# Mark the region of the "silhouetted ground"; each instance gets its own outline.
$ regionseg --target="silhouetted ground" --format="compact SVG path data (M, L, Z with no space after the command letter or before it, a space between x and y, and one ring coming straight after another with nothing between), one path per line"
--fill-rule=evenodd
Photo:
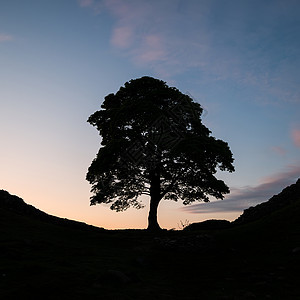
M255 220L220 230L218 229L171 231L164 231L158 234L152 234L143 230L108 231L94 228L84 224L76 225L67 221L68 225L54 219L36 217L34 212L26 214L26 207L21 211L6 203L11 195L0 192L0 299L238 299L300 299L299 275L300 257L300 198L293 201Z

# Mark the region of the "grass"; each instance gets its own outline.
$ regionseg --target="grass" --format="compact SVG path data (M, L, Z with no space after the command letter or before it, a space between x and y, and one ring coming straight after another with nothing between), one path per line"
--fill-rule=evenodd
M0 208L0 299L239 299L300 299L299 278L300 254L297 249L300 245L300 226L299 221L300 207L298 202L262 220L220 231L164 231L158 234L153 234L140 230L99 231L68 228L44 222L14 213Z

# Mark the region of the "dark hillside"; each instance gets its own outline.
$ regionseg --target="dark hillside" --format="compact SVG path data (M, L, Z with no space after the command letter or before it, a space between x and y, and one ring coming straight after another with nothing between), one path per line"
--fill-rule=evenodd
M197 223L193 223L183 228L187 231L208 230L220 230L227 229L233 226L237 225L241 225L271 217L272 215L285 208L290 208L300 202L300 179L298 179L296 183L289 186L284 189L278 194L271 197L268 201L249 208L244 211L237 219L232 222L225 220L207 220ZM285 222L291 223L293 218L287 218ZM300 215L296 217L300 219Z
M255 221L271 215L272 214L277 211L293 204L300 201L300 178L296 183L289 186L284 189L277 195L275 195L266 202L256 205L255 207L251 207L245 210L241 216L232 223L237 224L243 224Z
M201 222L193 223L185 227L184 230L188 231L207 230L220 230L229 228L232 225L231 222L226 220L210 219L211 220L206 220Z
M158 234L152 234L142 230L126 230L120 231L98 230L86 225L50 216L28 205L19 198L1 190L0 219L0 299L144 299L239 299L300 299L299 277L300 255L300 201L293 201L264 218L222 230L164 231Z
M9 194L6 190L0 190L0 208L11 212L16 214L28 217L32 219L38 220L49 223L67 227L79 229L84 230L100 230L102 229L94 226L88 225L82 222L74 221L68 219L56 217L48 214L36 208L35 207L24 202L24 200L14 195Z
M98 299L99 295L104 295L104 300L115 287L108 282L125 280L126 276L122 271L128 269L128 262L131 258L129 249L135 246L135 242L128 241L126 234L120 235L117 231L111 232L82 223L54 217L47 214L25 203L21 198L11 195L5 191L1 191L0 210L0 299ZM119 291L113 291L112 295L118 297ZM110 281L105 277L111 277Z

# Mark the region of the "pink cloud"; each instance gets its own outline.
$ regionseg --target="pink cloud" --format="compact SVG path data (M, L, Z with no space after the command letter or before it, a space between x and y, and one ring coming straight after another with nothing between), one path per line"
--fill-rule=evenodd
M118 27L114 28L111 40L112 45L119 48L127 48L131 45L133 38L133 29L130 27L126 26L124 27Z
M292 130L292 139L295 145L300 148L300 129L296 129Z
M103 11L104 7L104 6L102 1L92 0L78 0L78 2L79 6L84 8L88 8L92 10L94 14L98 15L99 14Z
M134 63L144 65L149 63L162 62L167 56L167 48L164 42L165 40L163 33L157 31L158 28L154 29L158 15L154 14L153 7L146 2L138 1L127 2L119 0L105 0L104 5L113 16L115 16L117 22L114 27L112 33L111 42L112 46L126 51L121 53L129 57Z
M13 40L13 37L10 35L4 34L0 34L0 42L4 42Z
M219 200L208 203L201 203L181 208L184 211L191 213L218 213L227 212L242 211L247 208L258 204L266 201L274 195L279 193L284 188L296 182L300 177L300 165L289 166L281 172L273 174L268 177L261 179L259 184L255 186L246 186L238 188L231 188L231 193L222 201Z
M182 68L192 64L186 61L183 67L181 55L187 56L191 59L191 53L186 54L187 50L191 48L191 43L182 50L180 45L187 45L187 43L182 41L182 36L178 41L177 35L172 34L174 25L181 22L183 17L176 6L164 1L154 3L145 1L133 0L129 1L117 0L105 0L101 1L95 0L80 0L81 6L87 6L94 11L96 5L102 4L102 11L106 10L115 20L111 34L110 42L113 47L121 51L122 56L126 56L135 64L144 66L147 65L160 74L170 74L170 67L172 73L177 73ZM201 45L206 43L202 41ZM199 55L199 51L197 51L197 56ZM196 64L192 62L193 67Z
M211 18L214 14L213 4L209 1L164 1L116 0L77 0L80 6L90 8L95 14L104 13L113 17L113 22L110 40L112 47L122 50L121 55L127 57L133 62L139 64L147 64L157 73L179 74L191 68L204 72L207 81L233 80L243 87L253 87L258 91L255 97L256 101L266 105L278 101L299 102L299 92L297 78L298 69L292 58L293 54L278 62L277 72L273 72L268 53L261 49L252 48L252 44L259 44L272 34L272 28L261 19L261 27L265 29L247 36L239 22L245 17L245 22L253 22L246 10L240 6L232 9L241 16L232 20L231 31L224 31L225 35L219 35L217 30L211 24ZM161 38L160 42L147 48L147 37L158 34ZM238 47L227 41L236 41L240 41ZM274 19L276 14L271 14L268 20ZM263 4L262 8L267 12L268 7ZM292 44L289 50L294 51Z
M186 15L190 15L192 19L201 20L200 16L204 14L203 9L199 13L199 4L193 3L181 5L177 2L171 4L169 1L154 1L156 2L133 0L129 1L117 0L103 0L103 5L108 12L115 18L115 22L113 26L112 35L110 40L112 47L122 50L121 55L126 56L136 65L150 67L158 76L166 78L179 73L191 67L205 68L211 59L206 58L211 52L206 30L202 30L201 26L196 28L188 26L185 30L173 31L180 23L186 24ZM195 29L196 30L196 36L201 38L195 40ZM128 28L130 28L132 35L129 35Z
M283 171L264 178L259 182L261 182L259 186L270 185L275 188L278 184L280 186L289 184L291 182L296 179L300 177L300 165L288 165L284 171Z
M164 48L163 40L160 36L152 34L145 37L142 42L140 47L137 52L136 61L140 63L145 63L164 60L166 55L166 52Z

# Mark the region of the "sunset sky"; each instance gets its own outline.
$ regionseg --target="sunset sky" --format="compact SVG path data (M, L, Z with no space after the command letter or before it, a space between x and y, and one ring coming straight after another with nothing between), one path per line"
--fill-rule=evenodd
M228 142L234 157L236 171L232 173L220 172L217 177L224 180L232 191L225 199L185 207L179 202L164 201L159 208L159 224L165 228L178 228L180 221L195 222L213 218L233 220L246 208L266 200L300 178L300 1L296 0L55 0L0 0L0 188L20 197L30 204L50 214L106 228L143 228L147 227L148 197L143 198L146 208L139 210L131 209L121 213L113 212L105 205L89 206L90 186L85 178L88 167L98 151L101 139L96 129L86 122L89 116L98 109L107 94L116 92L126 81L144 76L150 76L166 81L169 86L175 86L182 92L190 95L205 108L203 121L215 137Z

